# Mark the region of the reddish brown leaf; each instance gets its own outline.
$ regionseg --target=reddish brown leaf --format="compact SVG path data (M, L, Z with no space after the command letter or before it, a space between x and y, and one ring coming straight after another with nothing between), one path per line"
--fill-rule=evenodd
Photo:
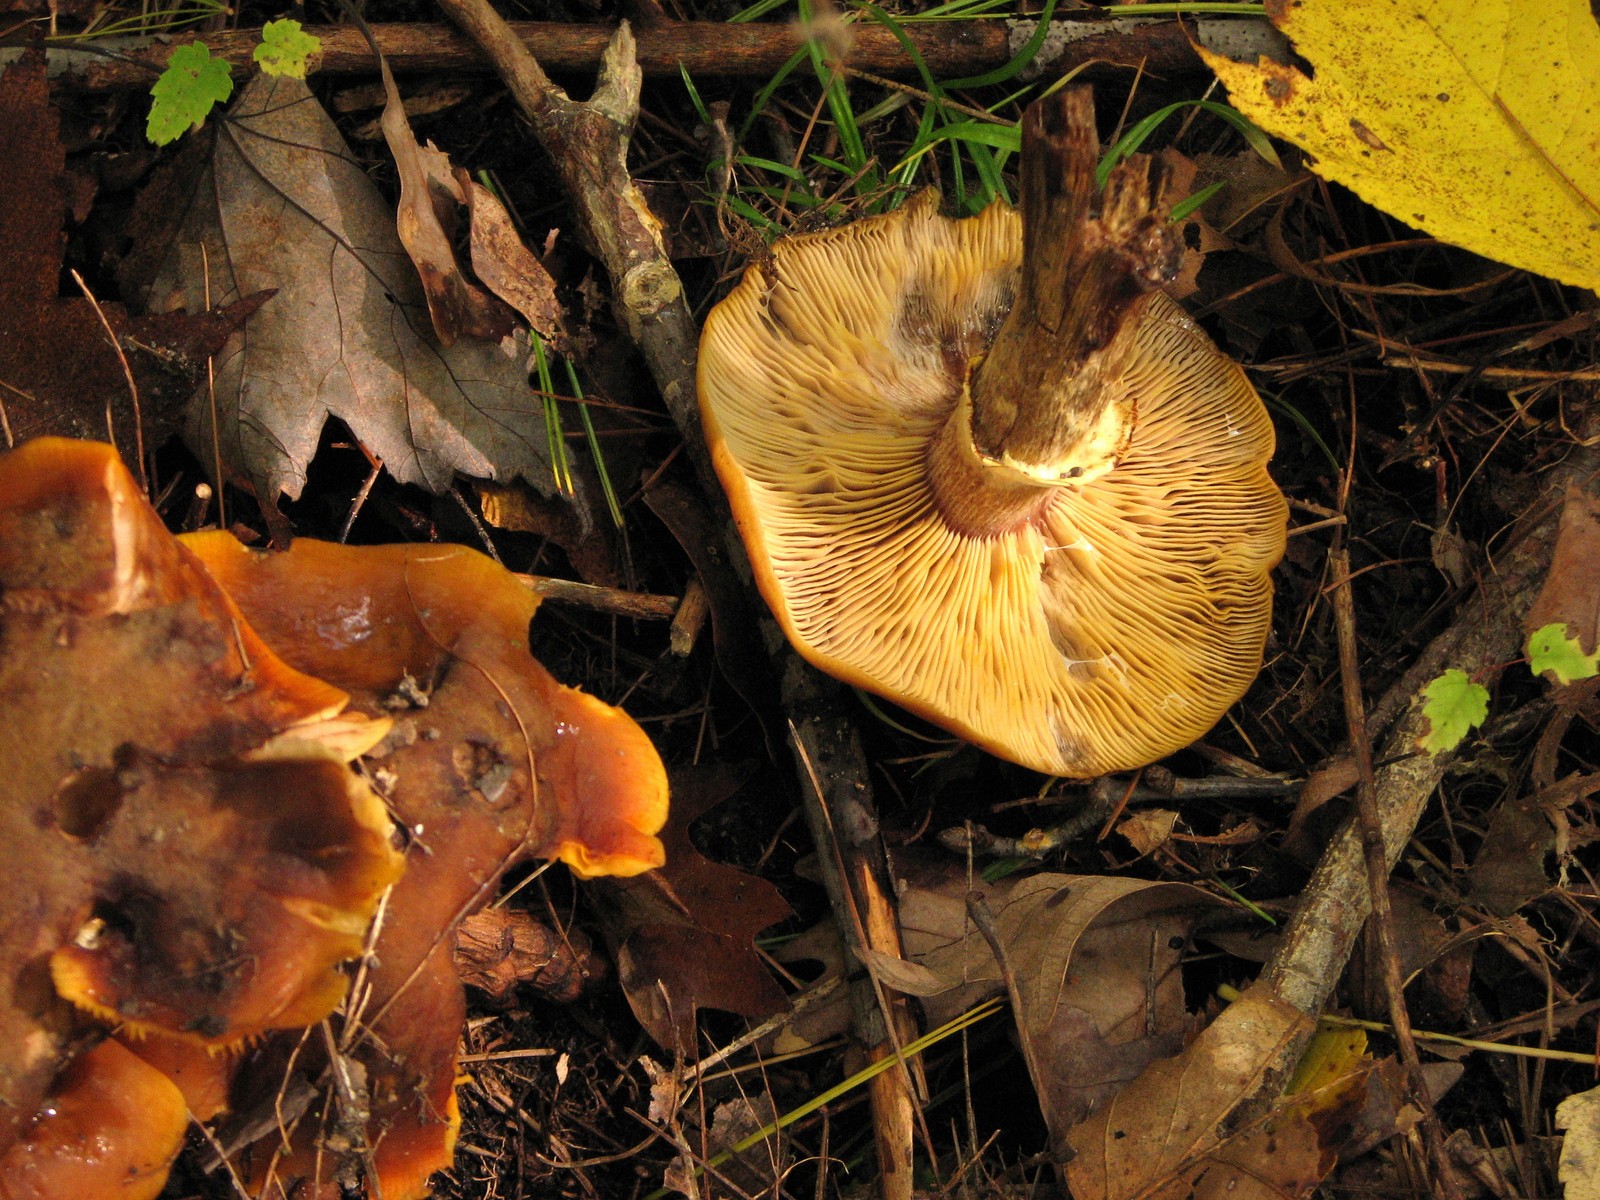
M671 776L673 807L662 839L668 853L665 867L633 879L606 882L600 890L606 901L605 932L615 954L620 981L639 1022L663 1046L689 1054L695 1051L694 1014L699 1007L733 1012L757 1022L785 1008L786 997L753 947L758 932L788 917L792 911L773 886L755 875L705 858L693 847L688 830L697 818L733 794L750 775L747 769L721 765L675 770Z
M47 434L108 440L108 409L117 444L131 462L136 441L133 406L121 362L90 302L82 296L58 295L66 239L64 228L76 191L58 135L58 118L50 105L43 55L31 50L0 75L0 233L0 410L12 443ZM210 312L130 318L117 303L101 302L101 309L117 336L138 388L144 445L152 450L178 430L183 404L204 372L207 356L215 353L263 298L253 296L249 302Z
M1569 490L1562 513L1556 545L1543 587L1525 621L1525 630L1530 633L1550 623L1563 623L1569 636L1577 638L1586 653L1593 653L1600 645L1600 498L1577 488Z
M403 102L387 63L380 58L379 64L387 101L380 125L402 181L396 228L420 276L439 343L449 347L460 335L498 341L512 331L514 309L538 336L564 342L554 280L521 240L502 204L430 143L419 143L411 128ZM456 259L452 243L463 212L469 223L471 264L483 288L467 276Z

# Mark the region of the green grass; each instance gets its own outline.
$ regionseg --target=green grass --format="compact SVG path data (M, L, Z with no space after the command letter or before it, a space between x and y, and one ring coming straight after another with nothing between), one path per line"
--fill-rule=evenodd
M891 210L936 180L956 215L972 215L996 200L1012 201L1006 170L1021 148L1017 114L1046 91L1026 84L991 99L993 91L1013 83L1033 60L1046 38L1057 0L1046 0L1030 40L1005 64L982 74L954 80L936 80L905 27L915 22L1013 16L1015 0L948 0L916 15L893 15L872 0L854 0L842 19L878 24L899 40L918 85L904 88L874 79L888 94L859 108L853 74L830 59L824 37L813 36L755 93L750 110L734 130L736 154L709 166L713 178L728 172L730 189L717 203L769 241L787 232ZM1204 112L1232 127L1254 151L1275 165L1278 160L1266 136L1232 107L1199 98L1168 105L1131 126L1109 150L1098 171L1101 184L1115 164L1140 149L1172 115L1189 109ZM793 98L803 80L819 89L793 108L809 115L799 133L799 144L791 162L743 150L781 95ZM1107 13L1155 15L1176 11L1260 15L1260 3L1211 2L1113 7ZM785 10L809 29L817 16L814 0L759 0L730 19L735 22L753 21ZM1215 184L1175 206L1174 219L1187 217L1222 185ZM703 123L712 120L693 80L684 72L684 85ZM988 92L980 106L970 100L973 92ZM1051 84L1050 91L1068 84L1070 75Z
M220 0L181 0L168 6L144 5L139 12L111 20L109 9L99 10L84 30L75 33L54 35L46 39L49 43L66 44L119 36L145 36L177 32L208 21L215 17L232 15L234 10Z

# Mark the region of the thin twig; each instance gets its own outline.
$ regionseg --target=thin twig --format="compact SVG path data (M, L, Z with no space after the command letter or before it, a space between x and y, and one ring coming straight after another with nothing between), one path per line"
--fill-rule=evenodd
M100 305L78 272L74 268L70 273L94 311L120 363L130 395L133 417L136 464L141 490L148 494L149 485L145 467L145 455L140 402L137 385L132 370L117 336ZM107 426L108 440L115 444L116 438L109 396L107 402Z
M1351 572L1348 552L1342 540L1330 554L1330 572L1343 582L1333 590L1331 598L1336 627L1344 708L1348 735L1360 772L1357 813L1372 910L1368 929L1374 944L1374 955L1386 997L1392 1031L1414 1095L1422 1112L1421 1134L1436 1189L1445 1200L1459 1200L1460 1192L1445 1150L1444 1138L1420 1061L1404 995L1404 984L1395 941L1394 920L1387 882L1389 868L1385 853L1382 821L1376 798L1376 780L1361 683L1354 608L1349 581Z

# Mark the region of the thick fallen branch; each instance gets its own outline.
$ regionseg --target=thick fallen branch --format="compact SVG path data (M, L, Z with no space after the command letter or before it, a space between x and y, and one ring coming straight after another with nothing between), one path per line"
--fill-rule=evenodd
M716 22L665 22L635 29L638 66L645 75L677 77L682 67L693 77L759 77L775 73L803 44L803 28L795 24L732 24ZM1175 20L1090 20L1056 21L1037 61L1055 73L1088 63L1142 68L1160 76L1204 71L1184 26ZM71 70L75 86L91 92L150 86L177 44L202 39L213 54L241 72L250 69L252 51L261 39L258 28L181 35L168 41L109 39L85 50L61 44L50 49L52 65ZM936 79L975 75L1007 64L1037 25L1032 22L972 20L906 24L903 30ZM490 70L492 64L471 38L448 26L424 24L380 24L372 26L378 45L394 72ZM598 25L516 21L508 27L548 72L589 77L599 70L614 28ZM905 77L917 74L910 58L891 30L863 21L850 26L842 65L869 73ZM309 26L324 43L311 71L328 74L376 74L376 61L361 32L350 26ZM1234 21L1235 31L1251 23ZM112 45L115 55L99 53Z

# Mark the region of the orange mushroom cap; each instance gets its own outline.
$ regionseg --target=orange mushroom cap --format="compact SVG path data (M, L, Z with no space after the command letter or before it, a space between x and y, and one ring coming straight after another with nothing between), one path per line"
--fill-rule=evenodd
M8 773L0 813L0 838L11 850L0 905L0 1153L39 1106L69 1044L74 1022L63 998L133 1030L158 1028L217 1046L319 1018L336 1006L347 985L339 964L358 952L379 896L401 866L382 805L318 733L347 703L344 691L291 669L259 640L200 564L172 538L108 445L42 439L0 456L0 758ZM388 722L352 716L341 729L340 747L370 738Z
M1270 619L1270 570L1284 550L1286 506L1265 468L1275 444L1271 422L1244 374L1166 297L1156 292L1145 307L1114 411L1135 414L1127 430L1091 431L1101 456L1116 454L1112 468L1052 486L1023 515L988 526L972 516L971 494L1036 485L1006 462L978 461L965 435L961 462L942 461L958 441L940 435L972 421L970 382L1014 300L1023 253L1023 222L1001 202L969 220L946 219L931 192L895 212L833 230L783 239L708 316L700 346L699 389L708 442L763 595L796 650L831 675L885 697L1007 759L1050 774L1085 777L1146 764L1203 735L1257 674Z
M362 1066L369 1097L371 1154L354 1166L318 1141L341 1118L334 1096L315 1102L286 1144L274 1135L249 1150L239 1164L246 1177L297 1200L336 1200L341 1175L370 1170L386 1200L425 1196L429 1175L452 1164L458 1122L456 1053L466 1005L453 960L456 922L493 897L503 871L532 856L559 857L580 874L635 874L660 865L667 798L666 774L649 738L624 712L554 680L529 652L528 629L539 599L493 560L464 547L440 545L350 547L300 538L284 553L255 553L220 532L184 538L273 648L294 666L348 689L356 707L395 712L395 734L372 756L373 769L385 776L389 809L414 838L405 876L391 894L363 987L363 1003L346 1052ZM270 1103L284 1077L280 1047L267 1046L240 1072L262 1091L240 1103ZM295 1067L317 1074L320 1050L298 1054Z

